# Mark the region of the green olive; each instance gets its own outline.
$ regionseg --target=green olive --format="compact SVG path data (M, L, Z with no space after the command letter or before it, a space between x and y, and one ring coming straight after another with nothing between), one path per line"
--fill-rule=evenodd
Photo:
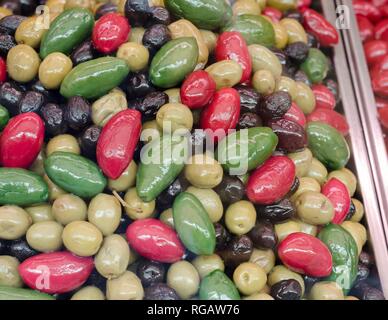
M301 194L307 191L312 191L319 192L321 191L321 187L318 182L314 179L309 177L303 177L299 179L299 186L297 190L292 196L290 199L293 203L294 203Z
M321 185L322 185L326 182L327 178L328 172L325 166L317 159L313 157L311 164L307 173L306 176L315 179Z
M127 190L135 185L136 180L137 164L132 160L128 166L123 172L118 179L114 180L110 179L108 181L108 187L110 190L114 190L118 192L122 192Z
M280 21L280 24L287 30L288 40L288 44L291 44L297 42L303 42L307 44L308 41L306 32L303 27L296 19L289 18L285 18Z
M223 60L210 65L204 70L209 73L210 77L215 81L217 89L228 87L232 87L239 83L241 79L242 75L242 69L239 63L232 60Z
M302 290L302 296L303 296L305 289L304 281L302 277L297 273L290 270L284 266L282 265L276 265L271 271L268 276L268 286L272 286L277 283L284 280L294 279L294 280L298 281L301 286Z
M156 120L159 127L161 129L165 132L173 132L178 129L186 129L191 131L193 124L193 116L190 109L186 105L179 103L169 103L162 106L158 111L156 115Z
M45 173L44 167L45 153L45 149L43 146L38 155L31 166L30 166L29 170L34 172L41 176L43 176Z
M141 27L134 27L136 28L132 28L131 33L130 31L129 42L132 42L137 43L141 45L142 45L142 41L144 33L145 33L145 29Z
M241 293L245 295L251 295L260 292L266 284L267 280L267 275L265 271L261 267L254 263L250 262L244 262L238 266L235 270L233 274L233 280L236 286Z
M273 22L272 23L275 33L275 47L279 49L283 49L287 46L288 40L288 35L287 31L283 25L279 23Z
M16 30L15 35L15 39L18 44L25 44L30 46L35 49L39 47L42 38L46 31L44 24L39 23L38 16L32 16L22 21Z
M217 41L217 36L214 32L207 30L200 29L201 34L208 49L209 53L212 53L215 48Z
M361 253L362 249L365 244L367 240L367 232L365 227L361 224L357 222L349 221L345 221L340 225L351 234L355 241L357 245L358 251L358 255Z
M279 242L280 242L290 234L293 233L297 232L301 232L301 226L296 222L292 220L289 220L289 221L277 224L275 224L275 232L277 236Z
M70 58L63 54L64 53L56 52L48 55L42 62L39 68L39 79L44 87L47 89L55 89L59 88L66 75L72 70L73 64Z
M15 240L20 238L25 235L32 222L30 215L23 209L17 206L11 205L0 206L0 239L11 240Z
M262 268L266 273L267 274L270 272L275 265L275 261L276 259L273 250L269 249L258 249L254 248L249 260L249 262L255 263L256 264Z
M122 59L126 61L130 71L135 72L139 71L143 69L148 65L149 55L148 49L141 44L134 42L129 42L122 44L119 48L117 52L117 57Z
M105 300L105 297L103 293L99 288L92 286L86 286L77 291L71 298L71 300Z
M270 295L266 293L256 293L249 296L244 297L243 300L274 300L274 298Z
M54 217L52 213L52 208L50 204L39 204L41 205L37 205L29 207L24 208L25 210L30 216L32 220L32 223L34 223L46 221L54 221Z
M11 287L21 287L23 286L23 282L18 272L19 262L15 257L4 255L0 255L0 286Z
M260 15L261 13L261 9L259 4L254 0L239 0L234 3L232 8L233 10L233 14L236 16L246 14L256 15Z
M111 195L101 193L97 195L90 201L88 209L88 221L97 227L105 237L114 233L118 227L120 223L121 215L122 211L120 202L118 201L116 197Z
M306 191L299 196L296 200L295 205L297 214L302 221L312 225L323 225L329 223L333 219L334 215L334 208L330 200L326 196L321 193L313 191Z
M267 0L267 5L271 7L275 8L282 11L294 10L297 9L297 1L293 0Z
M215 270L219 270L224 271L225 268L224 263L220 256L216 254L211 254L213 255L201 255L196 257L192 262L192 263L198 272L200 276L201 280L202 279Z
M62 189L52 182L49 177L45 174L43 177L48 186L49 194L49 199L51 202L56 200L57 199L61 196L67 194L67 192Z
M294 219L294 221L298 223L300 225L301 231L302 232L313 236L316 237L318 233L318 227L315 225L309 224L303 221L298 219Z
M127 191L124 197L125 204L125 211L130 218L134 220L143 219L151 217L154 213L156 204L156 201L154 200L150 202L145 202L138 196L135 186Z
M174 224L173 217L172 208L170 208L165 210L160 214L159 218L161 221L169 226L174 229Z
M52 208L52 213L56 221L57 221L63 225L66 225L72 222L86 220L87 214L87 207L85 201L79 197L75 195L71 194L65 194L58 197L54 202Z
M309 114L313 112L316 106L316 102L314 93L313 92L309 86L302 82L298 81L296 81L296 96L294 100L294 101L300 108L303 112L305 114Z
M364 207L363 205L358 199L352 198L352 201L355 207L355 213L350 220L354 222L360 222L362 219L364 215Z
M18 82L25 83L30 81L34 79L38 73L40 62L39 56L35 50L30 46L23 44L19 44L9 50L7 57L7 70L10 77L14 80Z
M255 72L252 78L252 85L257 92L263 95L268 95L274 92L276 87L276 82L274 77L271 71L263 69L264 70L259 70Z
M252 61L252 71L255 72L259 70L269 70L273 75L275 79L279 79L282 73L282 66L279 60L275 54L271 50L261 45L257 44L253 44L248 46L249 53L251 57Z
M172 103L181 103L180 92L180 88L173 88L163 91L168 95L169 99L169 102Z
M41 252L47 252L56 251L60 249L62 245L62 238L63 226L57 222L53 221L44 221L33 224L28 230L26 236L27 241L31 248Z
M92 11L95 5L95 0L66 0L65 6L65 10L67 10L73 8L83 8Z
M189 159L184 169L184 174L187 180L194 186L198 188L213 188L222 182L223 174L223 170L220 164L212 157L208 154L196 154Z
M227 209L225 215L225 222L226 226L231 233L238 235L242 235L247 233L255 226L256 220L256 216L257 216L255 208L251 202L245 200L241 200L230 205Z
M353 173L348 169L346 168L341 168L343 169L333 171L328 174L327 180L332 179L330 178L335 178L341 181L347 188L351 197L353 196L356 190L357 186L357 179Z
M136 275L136 274L130 271L127 271L119 277L114 279L107 279L106 294L108 300L142 300L144 296L144 290L140 280Z
M307 148L306 148L302 151L288 154L288 157L294 162L296 169L296 176L299 178L305 177L307 174L309 170L312 163L313 156L311 151Z
M168 286L175 290L179 296L183 299L188 299L195 295L199 288L200 281L200 277L196 269L192 264L187 261L179 261L172 264L169 269L167 273L167 282Z
M291 97L294 101L297 95L297 89L296 82L292 79L288 77L285 76L281 76L279 80L277 81L276 86L276 91L283 91L288 92Z
M82 256L91 256L97 253L100 248L103 238L103 236L99 229L98 229L92 224L88 222L84 221L75 221L66 225L63 231L62 236L63 242L66 248L77 255Z
M125 94L119 89L113 89L111 92L95 101L92 105L92 110L91 114L92 120L94 124L102 127L116 114L123 110L127 109L128 103L127 105L127 100Z
M64 134L56 136L49 141L46 148L46 155L48 156L55 152L59 151L63 152L67 152L76 154L80 154L80 147L77 140L73 135L67 134Z
M323 281L315 283L311 289L309 297L312 300L344 300L344 295L342 290L340 286L335 282L326 281Z
M105 238L101 247L98 253L94 259L95 266L98 272L104 277L108 279L116 278L123 274L127 269L129 262L131 253L127 242L122 236L117 234L113 234Z
M202 204L206 210L210 218L213 223L218 222L222 218L223 214L223 206L220 198L218 194L214 190L210 189L202 189L191 186L185 191L194 195L195 195Z

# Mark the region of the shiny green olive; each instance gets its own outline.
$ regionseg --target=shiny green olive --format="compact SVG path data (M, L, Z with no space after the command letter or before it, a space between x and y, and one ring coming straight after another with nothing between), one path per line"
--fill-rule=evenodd
M119 48L117 52L117 57L122 59L126 61L129 68L131 72L137 72L145 68L148 64L149 57L149 53L148 49L141 44L134 42L129 42L122 44Z
M289 221L277 224L273 227L275 227L275 232L279 242L280 242L290 234L293 233L297 232L301 232L301 226L296 222L292 220L289 220Z
M295 0L267 0L267 6L269 6L277 9L281 11L285 11L298 9L297 8L297 1Z
M296 176L299 178L306 176L309 170L312 163L312 160L313 156L311 151L307 148L306 148L302 151L288 154L288 157L294 162L296 169Z
M202 189L191 186L185 191L194 195L195 195L204 207L209 215L210 219L213 223L218 222L222 218L223 214L223 206L220 198L218 194L214 190L210 189Z
M93 7L94 8L96 0L66 0L65 7L64 6L65 10L67 10L73 8L83 8L92 11Z
M91 200L89 204L88 211L88 221L97 227L101 231L104 236L107 236L113 234L119 226L121 217L121 205L115 196L110 195L106 194L100 193Z
M15 257L4 255L0 255L0 286L11 287L21 287L23 286L23 282L18 272L19 262Z
M291 96L292 100L295 100L297 95L297 89L296 82L292 79L288 77L284 76L283 76L277 81L276 86L276 91L283 91L287 92Z
M187 261L179 261L172 264L169 269L167 273L167 282L168 286L175 290L179 296L183 299L188 299L195 295L199 288L200 281L200 277L196 269L192 264Z
M71 194L65 194L58 197L54 202L52 208L52 213L56 221L57 221L63 225L66 225L72 222L77 221L86 220L87 214L87 207L85 201L79 197L75 195Z
M73 65L72 60L64 54L59 52L55 52L50 54L44 59L40 65L39 70L39 79L43 86L47 89L58 89L66 76L72 69Z
M62 189L52 182L50 178L45 174L43 177L48 186L49 192L49 199L51 202L56 200L57 199L61 196L67 194L67 192Z
M350 220L354 222L360 222L362 219L364 215L364 207L362 203L358 199L352 198L352 201L355 207L355 213Z
M340 286L335 282L326 281L322 281L314 284L310 291L309 298L311 300L344 300L344 295L342 290Z
M290 200L295 203L295 202L300 195L307 191L312 191L319 192L321 191L321 187L319 183L314 179L309 177L303 177L299 179L299 186L295 193L291 196Z
M294 280L298 281L301 286L302 290L302 296L303 296L305 289L304 281L302 277L297 273L290 270L284 266L282 265L276 265L271 271L268 276L268 286L272 286L277 283L284 280L294 279Z
M314 93L313 92L309 86L302 82L298 81L295 82L296 86L296 95L294 101L300 108L303 112L305 114L309 114L313 112L316 106L316 102Z
M86 286L77 291L71 298L71 300L105 300L105 297L103 293L99 288L92 286Z
M257 44L253 44L248 46L249 53L252 60L252 71L255 72L259 70L269 70L273 75L275 79L279 79L282 73L282 66L279 60L275 54L270 50L264 46Z
M161 129L165 132L173 132L178 129L186 129L191 131L193 124L193 116L190 110L186 105L179 103L169 103L162 106L158 111L156 115L156 120L159 127Z
M25 210L30 216L32 220L32 223L34 223L46 221L54 221L54 217L52 213L52 208L50 204L39 204L41 205L37 205L29 207L24 208Z
M272 22L273 27L275 32L275 47L282 50L283 49L287 46L288 40L288 35L287 31L283 25L279 23L275 22Z
M128 166L123 172L118 179L114 180L110 179L108 181L108 188L113 191L114 190L118 192L122 192L127 190L135 185L136 180L137 164L132 160Z
M30 247L38 251L43 252L48 252L55 251L59 250L62 246L62 238L63 226L57 222L53 221L44 221L42 222L38 222L32 225L28 230L26 236L27 241Z
M252 78L252 85L255 90L259 93L263 95L269 95L275 91L276 86L276 82L274 77L272 73L268 70L263 69L255 72Z
M216 88L219 89L227 87L232 87L239 83L241 79L243 70L240 65L236 62L232 60L222 60L207 67L205 71L209 73L210 77L214 80L216 84Z
M0 239L11 240L15 240L20 238L25 235L32 222L30 215L23 209L17 206L11 205L0 206Z
M106 289L106 296L108 300L142 300L144 296L144 290L140 280L136 275L136 274L130 271L125 271L120 277L113 279L108 279Z
M297 42L303 42L307 44L308 41L306 32L303 27L296 19L289 18L285 18L280 21L280 24L287 30L288 40L288 44L291 44Z
M260 292L264 287L267 281L267 275L265 271L261 267L254 263L250 262L244 262L238 266L235 270L233 274L233 280L236 286L241 293L245 295L251 295Z
M333 171L328 174L327 180L332 179L330 178L335 178L341 181L347 188L351 197L353 196L356 190L357 186L357 179L353 173L348 169L346 168L341 168L343 169Z
M224 271L225 268L224 263L220 256L216 254L211 254L213 255L200 255L195 258L192 262L193 265L196 269L199 274L201 279L202 279L213 271L215 270L219 270Z
M314 157L312 158L311 164L307 173L306 176L315 179L321 185L323 185L327 180L328 172L326 168L319 160Z
M255 208L251 202L245 200L241 200L230 205L227 209L225 215L225 222L226 226L231 233L238 235L242 235L247 233L255 226L256 220L256 216L257 216Z
M295 202L295 205L298 217L303 221L309 224L316 225L323 225L329 223L333 219L334 215L334 208L330 200L326 196L321 193L313 191L307 191L298 196Z
M30 45L20 44L9 50L7 57L7 70L10 77L17 82L26 83L34 79L38 73L40 63L40 59L38 54Z
M126 110L128 105L126 97L124 93L119 89L113 89L111 92L95 101L92 105L92 110L91 114L93 123L96 125L103 127L113 116L121 111Z
M273 250L269 249L258 249L254 248L250 257L249 262L255 263L256 264L262 268L266 273L267 274L270 272L275 265L275 261L276 259Z
M355 241L357 245L358 251L358 255L361 253L362 249L365 244L367 240L367 232L365 227L361 224L357 222L349 221L345 221L340 225L351 234Z
M165 210L160 214L159 218L161 221L169 226L174 229L174 225L173 216L172 208L170 208Z
M151 217L154 213L156 204L155 200L150 202L146 202L142 201L138 195L135 186L127 191L124 197L125 204L125 211L130 218L134 220L143 219Z
M50 139L47 145L46 150L46 155L48 156L57 151L68 152L76 154L80 154L80 148L79 144L77 140L73 135L67 134L63 134L61 135L55 136L54 138Z

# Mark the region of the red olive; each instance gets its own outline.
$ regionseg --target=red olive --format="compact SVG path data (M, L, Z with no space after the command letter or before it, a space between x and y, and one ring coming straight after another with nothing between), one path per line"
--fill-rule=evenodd
M298 9L302 9L307 8L311 6L312 0L297 0L297 5Z
M31 288L37 290L47 293L66 293L78 288L87 280L93 269L94 265L93 258L89 257L78 257L67 251L60 252L56 252L39 254L29 258L19 265L19 273L23 280L23 282Z
M388 98L388 70L382 70L381 72L373 73L372 74L372 87L375 94L380 97L384 98Z
M336 100L334 95L325 85L319 84L317 84L312 86L312 90L315 96L316 102L316 108L334 109L336 105Z
M365 17L360 15L357 15L357 21L358 27L360 34L362 42L365 42L373 39L374 35L374 27L372 23Z
M296 232L289 235L278 245L278 255L283 264L293 271L313 277L321 277L330 276L332 269L332 257L330 252L324 243L317 238L308 234L300 232Z
M262 12L262 14L268 17L274 22L279 22L282 18L283 15L281 11L275 8L271 7L266 7Z
M0 84L1 84L6 81L7 76L6 65L6 64L3 58L0 57Z
M388 131L388 105L384 106L386 107L381 107L376 110L378 110L380 122L383 127L384 130L387 131Z
M303 112L296 103L293 102L290 108L287 112L283 117L285 119L296 122L297 123L304 128L306 124L306 118Z
M288 193L291 188L295 178L295 167L294 162L285 156L272 156L261 166L252 173L249 178L246 189L246 193L249 200L255 204L266 205L272 204L279 201Z
M374 29L375 35L375 39L379 40L388 41L388 19L383 19L385 20L382 20L376 25Z
M309 116L308 114L307 120L308 122L317 121L323 122L328 124L335 128L345 136L348 135L349 131L349 126L345 117L337 112L333 110L324 108L316 108Z
M364 45L364 51L367 62L369 66L373 66L376 62L378 62L381 57L386 55L387 53L388 55L388 43L384 41L380 40L373 40L366 42Z
M355 14L364 16L370 20L374 24L381 20L382 16L378 8L371 3L366 1L360 0L354 0L353 3L353 7Z

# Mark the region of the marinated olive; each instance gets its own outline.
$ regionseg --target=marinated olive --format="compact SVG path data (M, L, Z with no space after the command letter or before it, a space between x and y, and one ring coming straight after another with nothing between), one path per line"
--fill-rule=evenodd
M259 93L265 96L272 94L275 91L276 87L276 81L272 73L268 70L259 70L254 73L252 80L252 85L258 93Z
M299 179L299 186L295 193L294 193L290 199L295 205L295 203L296 199L302 194L307 191L312 191L319 192L321 191L321 187L319 183L314 179L309 177L303 177Z
M145 288L144 299L147 300L179 300L179 297L175 290L171 288L166 284L162 283L157 283Z
M91 113L92 120L95 125L103 127L113 116L121 111L125 110L127 107L127 100L125 94L121 90L117 89L113 89L111 92L97 100L92 104L92 108Z
M148 49L151 56L152 56L166 43L170 40L171 40L171 35L169 29L163 24L155 24L145 30L142 40L144 47Z
M46 221L53 221L54 219L53 215L52 214L52 209L50 204L40 204L42 205L37 205L30 207L23 208L25 209L25 210L30 216L32 220L32 223L36 223Z
M18 106L18 113L34 112L37 113L39 112L45 101L45 98L43 94L37 92L31 91L27 91L21 99Z
M192 263L198 272L198 275L199 273L201 279L202 279L215 270L219 270L224 271L225 267L223 262L221 258L217 254L213 254L211 255L201 255L196 257L192 262Z
M90 40L86 40L86 41L82 43L77 47L74 50L70 56L70 58L75 66L79 64L93 59L95 55L94 52L93 42Z
M234 87L237 91L239 93L240 99L241 113L248 112L256 113L259 103L261 100L261 95L252 88L247 86L239 85L238 85Z
M54 201L60 197L61 196L66 194L68 193L53 183L46 174L43 177L43 178L47 185L49 190L49 199L50 201ZM85 215L86 217L86 212ZM60 222L59 220L58 222ZM85 206L86 208L86 205Z
M50 136L54 136L62 134L67 131L67 125L64 116L64 111L59 105L52 103L48 103L41 108L40 113L45 123L45 127L46 131Z
M63 194L58 197L53 203L52 209L52 213L56 221L57 221L63 225L66 225L72 222L86 220L87 214L87 207L84 201L80 197L70 194Z
M270 272L275 265L275 255L273 251L274 250L269 249L261 250L262 249L258 249L254 248L250 258L249 261L250 262L254 263L261 267L265 272L267 274Z
M144 290L140 280L133 272L129 271L125 271L120 277L113 279L108 279L107 284L106 296L108 300L139 300L143 299L144 295Z
M304 294L305 288L303 279L299 274L288 269L285 266L281 265L276 265L271 271L268 276L268 285L273 286L280 281L292 279L297 281L300 285L302 289L301 292L301 296L305 295Z
M23 283L23 282L18 272L19 261L14 257L5 255L1 255L0 258L0 286L13 287L22 287Z
M222 202L226 204L230 204L234 203L243 199L245 192L245 187L241 180L236 177L228 176L229 175L224 175L222 180L220 184L215 187L215 191L220 197Z
M81 97L75 96L77 97L71 97L68 101L65 108L65 112L64 116L69 127L74 130L79 131L85 128L91 121L91 109L90 105L88 101Z
M295 221L290 220L282 223L279 223L274 226L275 230L275 233L277 237L279 242L280 242L290 234L293 233L297 232L301 232L301 225Z
M58 223L54 221L41 221L33 224L28 230L26 236L27 241L30 246L34 249L41 252L46 252L55 251L59 250L62 246L62 237L63 227Z
M346 168L341 168L343 169L333 171L328 175L327 180L329 180L332 178L336 178L346 185L347 188L349 192L350 196L353 196L356 190L357 184L357 180L355 176L350 170Z
M97 125L93 125L84 130L82 134L79 138L79 142L81 150L82 155L83 155L90 159L95 159L96 157L96 150L97 144L101 131L100 127L96 126Z
M225 264L225 266L232 267L232 268L237 266L240 264L249 260L252 253L253 248L253 244L249 237L245 235L237 236L232 239L228 244L226 248L218 252Z
M146 202L142 201L138 195L135 187L130 189L126 193L124 197L125 205L125 210L127 214L130 218L134 220L143 219L151 217L154 212L156 204L155 200L150 202Z
M254 113L248 112L242 114L241 115L238 122L238 129L246 129L256 127L261 127L262 125L262 121L258 115Z
M283 117L286 112L290 109L291 105L291 99L290 95L286 92L276 92L272 94L264 98L264 99L259 106L258 111L259 115L264 119L268 120L273 119L278 119Z
M261 267L254 263L250 262L246 262L239 265L235 270L233 274L233 280L236 286L241 293L245 295L250 295L258 292L262 290L265 285L267 281L267 276L265 272Z
M67 134L62 134L64 135L59 135L51 139L50 140L47 145L46 150L46 155L48 156L57 151L68 152L78 154L80 154L80 148L77 140L74 136Z
M193 116L189 108L183 104L179 103L169 103L164 105L157 111L156 118L159 127L165 132L173 132L179 129L186 129L191 131L193 124Z
M172 208L170 208L165 210L160 214L159 218L161 221L169 226L174 229L174 225L173 216Z
M320 185L322 185L326 182L327 178L328 172L326 168L320 161L313 157L310 166L306 175L306 177L312 178L319 182Z
M217 222L214 226L216 235L216 246L217 250L220 250L225 248L231 239L232 238L230 234L222 224L218 223Z
M268 221L262 220L264 221L258 221L258 222L248 234L253 243L253 244L256 248L267 249L274 249L277 243L277 236L274 229L274 226Z
M211 189L202 189L191 186L185 191L194 195L195 195L204 207L209 215L210 219L213 223L218 222L222 218L223 214L223 206L219 196L216 192Z
M310 292L310 299L315 300L343 300L344 296L341 288L336 282L322 281L313 285Z
M38 54L33 48L25 44L21 44L16 46L9 50L7 57L7 70L10 77L15 80L19 82L24 83L31 81L38 73L40 63L40 59Z
M23 96L23 93L20 88L13 83L8 82L5 82L1 85L0 90L0 104L6 108L11 115L11 116L15 116L19 113L19 109L18 107L21 100Z
M183 299L188 299L195 295L199 288L200 279L199 275L197 271L192 264L186 261L178 261L171 265L167 273L167 282L168 286L175 290L179 296Z
M364 208L362 203L358 200L354 198L352 198L352 201L355 207L355 212L351 219L351 221L356 222L360 222L364 215Z
M89 204L88 211L88 221L95 225L102 233L105 237L106 236L113 234L118 227L120 222L121 214L121 206L119 201L114 196L106 194L101 193L94 197Z
M63 80L67 74L71 71L73 64L70 58L60 52L56 52L48 55L41 63L39 69L39 79L43 85L47 89L55 89L59 88Z
M297 281L293 279L289 279L287 280L283 280L276 283L271 287L271 296L276 300L297 300L301 299L302 295L302 288L298 281Z
M228 87L232 87L240 82L242 75L243 71L240 65L236 62L232 60L223 60L218 62L211 65L205 69L213 79L215 81L217 90L223 88Z
M23 209L17 206L10 205L0 206L0 239L15 240L20 238L25 235L28 229L32 222L32 220L28 213Z
M328 223L333 220L334 214L334 208L332 204L328 198L322 194L318 192L310 191L306 191L299 196L296 200L295 204L298 217L303 221L309 224L316 225L323 225Z
M30 46L33 48L38 48L40 44L42 38L46 31L43 23L39 23L38 17L33 16L26 19L22 21L16 30L15 35L15 39L18 44L25 44Z
M146 288L154 284L161 283L165 280L166 272L165 267L162 263L155 261L145 260L141 260L137 266L136 273L137 275L141 281L144 288Z
M225 223L229 231L234 234L241 235L248 233L255 226L256 220L256 211L252 203L248 201L242 200L230 205L227 209L225 215Z
M115 180L109 179L108 183L108 187L110 190L114 190L118 192L122 192L126 190L127 190L135 185L136 178L137 166L135 162L131 161L127 168L124 171L120 176L119 178Z

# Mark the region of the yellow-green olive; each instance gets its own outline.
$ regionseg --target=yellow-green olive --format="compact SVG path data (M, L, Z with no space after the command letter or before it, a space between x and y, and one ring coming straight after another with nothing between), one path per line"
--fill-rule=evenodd
M29 170L34 172L41 176L43 176L45 173L44 167L45 153L45 149L43 146L38 155L31 166L30 166Z
M165 6L164 1L165 0L150 0L149 3L149 5L153 7L156 6L160 6L164 7Z
M298 81L296 81L296 96L294 100L294 101L300 108L303 112L305 114L309 114L314 111L316 105L316 101L315 96L313 92L309 86L302 82Z
M342 290L340 286L335 282L326 281L323 281L315 283L311 289L309 297L312 300L342 300L344 299L344 295Z
M323 225L329 223L333 219L334 215L334 208L330 200L326 196L321 193L313 191L306 191L301 194L295 201L295 205L298 217L304 222L313 225Z
M101 247L98 253L94 259L95 266L98 272L104 277L108 279L116 278L123 274L126 271L129 264L130 256L130 250L127 242L122 236L117 234L113 234L105 238Z
M86 286L77 291L71 298L71 300L105 300L105 297L103 293L99 288L92 286Z
M277 81L276 86L276 91L283 91L287 92L291 96L292 100L295 100L297 92L296 82L292 79L288 77L284 76L281 76L279 80Z
M100 248L103 238L103 236L99 229L92 224L88 222L84 221L74 221L65 226L63 230L62 236L63 242L66 248L77 255L82 256L91 256L97 253Z
M111 92L97 100L92 104L92 110L91 115L93 123L97 125L102 127L116 114L123 110L127 109L127 100L125 94L119 89L113 89Z
M267 281L267 275L265 271L260 267L256 264L251 262L244 262L238 266L235 270L233 274L233 280L236 286L241 293L245 295L251 295L258 292L263 289Z
M283 49L287 46L288 40L288 35L287 31L283 25L279 23L273 22L272 23L275 33L275 47L279 49Z
M48 7L50 15L53 14L59 14L63 12L66 1L67 0L49 0L46 2L46 6Z
M267 0L267 5L271 7L275 8L282 11L292 10L297 9L297 1L295 0Z
M114 190L118 192L126 191L127 190L135 185L137 168L137 164L132 160L128 166L123 172L118 179L114 180L110 179L108 181L108 187L110 190Z
M85 201L79 197L75 195L71 194L65 194L58 197L54 202L52 208L52 213L56 221L62 224L62 225L66 225L72 222L86 220L87 214L87 207Z
M245 200L241 200L234 203L229 206L226 211L225 216L225 222L226 226L231 233L238 235L242 235L247 233L255 226L256 220L256 216L257 216L255 208L251 202Z
M18 272L19 262L15 257L4 255L0 255L0 286L11 287L21 287L23 286L23 282Z
M360 222L362 219L364 215L364 207L363 205L358 199L352 198L352 201L355 207L355 212L350 221L356 222Z
M40 204L33 206L24 208L25 210L30 216L32 220L32 223L34 223L46 221L54 221L54 217L52 213L52 208L50 204Z
M56 52L50 54L44 59L40 65L39 70L39 79L43 86L47 89L55 89L59 88L63 80L68 73L72 70L73 64L70 58L63 54L64 53Z
M48 156L55 152L59 151L63 152L67 152L76 154L80 154L80 149L79 144L77 140L73 135L67 134L64 134L53 137L48 143L46 149L46 155Z
M62 189L52 182L46 174L43 177L48 186L49 194L49 199L51 202L56 200L57 199L61 196L67 194L67 192Z
M302 151L288 154L288 157L294 162L296 169L296 176L300 178L306 176L310 168L312 161L313 156L311 151L307 148L306 148Z
M141 27L134 27L136 28L132 28L132 29L129 36L129 42L132 42L137 43L142 45L142 41L144 33L145 33L145 29Z
M200 29L201 34L206 46L207 46L209 53L212 53L214 50L216 45L217 39L217 35L213 32L208 30Z
M243 297L243 300L274 300L274 298L268 294L266 293L256 293L254 294L249 296Z
M262 268L266 273L267 274L270 272L275 265L275 261L276 259L273 250L269 249L265 249L263 250L254 248L250 257L249 262L255 263L256 264Z
M290 199L291 201L295 203L295 202L300 195L307 191L312 191L319 192L321 191L321 187L319 183L314 179L309 177L303 177L299 179L299 186L295 193L294 193Z
M307 44L308 41L306 32L303 27L296 19L289 18L285 18L280 21L281 25L286 29L288 37L288 44L291 44L297 42L303 42Z
M187 261L182 261L174 262L170 267L167 273L167 282L168 286L175 290L179 296L183 299L188 299L195 295L199 288L200 281L200 277L196 269L192 264Z
M282 67L280 62L276 55L272 51L265 47L261 45L257 44L253 44L248 46L249 53L251 57L252 61L252 68L253 72L260 70L269 70L273 75L276 80L281 77L282 71Z
M30 215L23 209L17 206L11 205L0 206L0 239L11 240L15 240L20 238L25 235L32 222Z
M162 136L162 131L158 124L156 120L152 120L144 123L143 123L142 127L141 138L145 143L149 143L153 140L158 139Z
M223 170L219 162L209 155L207 154L198 154L193 156L189 159L187 164L184 169L184 174L187 180L194 186L198 188L213 188L222 182L223 174Z
M19 44L9 50L7 57L7 70L10 77L14 80L18 82L25 83L30 81L34 79L38 73L40 62L39 56L35 50L30 46L23 44Z
M309 224L299 219L294 219L294 221L298 223L300 225L301 231L302 232L313 236L316 237L318 233L318 227L315 225Z
M125 205L125 210L127 214L131 219L136 220L148 218L152 216L155 210L156 201L154 200L150 202L145 202L138 196L135 186L127 191L124 197Z
M255 90L259 93L263 95L269 95L274 92L276 87L276 83L275 79L273 75L269 70L266 70L262 69L264 70L259 70L255 72L252 78L252 85Z
M165 132L173 132L178 129L186 129L191 131L193 124L193 116L190 109L186 105L179 103L169 103L162 106L158 111L156 115L156 120L159 127Z
M233 10L233 14L237 16L240 15L247 14L256 15L260 15L261 13L261 9L258 3L254 0L239 0L234 3L234 4L232 8Z
M365 227L361 224L357 222L349 221L345 221L340 225L351 234L355 241L357 245L358 251L358 255L361 253L362 249L365 244L367 240L367 232Z
M117 52L117 57L125 60L131 72L135 72L139 71L145 68L148 64L149 57L149 53L148 49L141 44L134 42L129 42L122 44L119 48Z
M82 8L87 9L91 11L94 7L96 3L95 0L67 0L65 4L65 10L67 10L73 8Z
M12 11L4 7L0 7L0 19L2 19L4 17L12 15Z
M357 179L353 173L348 169L346 168L341 168L343 169L333 171L328 174L327 180L332 179L330 178L335 178L341 181L347 188L351 197L353 196L356 190L357 186Z
M107 279L106 294L108 300L142 300L144 296L144 290L140 280L136 275L136 274L130 271L127 271L119 277L114 279Z
M170 208L165 210L160 214L159 218L161 221L169 226L174 229L174 224L173 217L172 208Z
M202 189L191 186L185 191L194 195L195 195L202 204L206 210L210 218L213 223L218 222L222 218L223 214L223 206L220 198L218 194L214 190L210 189Z
M289 220L289 221L278 224L275 224L275 232L277 236L279 242L280 242L286 237L290 234L293 233L297 232L301 232L301 226L296 222L292 220Z
M239 63L232 60L222 60L213 64L212 64L205 69L209 74L216 84L216 88L218 89L226 87L232 87L239 83L241 79L242 75L242 69Z
M196 257L192 262L193 265L196 269L199 274L201 279L202 279L213 271L215 270L219 270L224 271L225 268L224 263L220 256L216 254L211 254L213 255L201 255Z
M15 35L15 39L18 44L25 44L30 46L33 48L38 48L40 44L41 40L43 36L47 30L45 24L39 23L38 16L34 16L28 18L21 22L16 30Z
M180 88L173 88L163 91L168 95L169 99L169 102L172 103L181 103L180 92Z
M102 193L100 193L93 198L89 204L88 211L88 221L97 227L101 231L104 236L107 236L113 234L119 226L121 217L121 205L115 196L110 195Z
M268 286L272 286L277 283L284 280L294 279L294 280L298 281L301 286L302 290L302 296L303 296L305 289L304 281L302 277L297 273L290 270L284 266L282 265L276 265L271 271L268 276Z
M57 222L53 221L44 221L33 224L28 230L26 236L27 241L31 248L41 252L47 252L56 251L60 249L62 245L62 238L63 226Z
M314 179L321 185L322 185L326 182L327 178L328 172L325 166L317 159L313 157L311 164L307 173L306 176Z

